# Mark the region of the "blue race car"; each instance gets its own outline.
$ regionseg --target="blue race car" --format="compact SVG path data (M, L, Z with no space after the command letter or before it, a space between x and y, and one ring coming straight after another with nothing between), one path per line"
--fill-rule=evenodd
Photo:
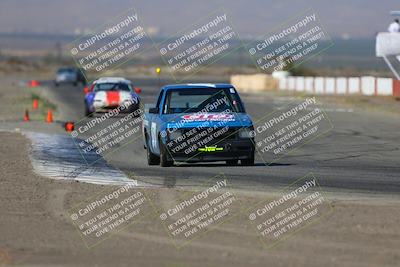
M160 164L164 167L171 166L175 162L203 162L224 161L229 165L236 165L240 159L242 165L253 165L255 149L253 134L253 124L250 117L246 112L242 102L235 88L229 84L180 84L163 86L159 94L156 106L145 110L143 124L144 147L146 148L148 164L153 165Z

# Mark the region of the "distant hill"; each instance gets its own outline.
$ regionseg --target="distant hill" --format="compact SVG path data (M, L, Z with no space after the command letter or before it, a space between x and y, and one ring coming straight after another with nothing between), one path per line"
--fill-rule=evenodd
M386 70L387 68L384 64L382 59L375 57L375 42L374 38L365 38L346 40L335 38L333 40L334 45L316 57L313 57L304 64L304 66L330 68L351 68L371 70L373 69ZM18 34L0 33L0 54L3 50L3 57L9 55L16 55L34 59L41 56L53 55L57 53L56 48L58 42L63 48L67 44L72 42L77 38L73 35L39 34ZM234 65L249 65L253 64L247 52L243 49L223 59L219 64ZM155 48L154 50L146 60L145 64L158 64L159 55ZM64 49L64 57L71 58L69 52ZM158 43L164 41L161 37L153 39ZM146 45L150 46L153 44L149 43Z
M194 21L205 16L219 7L224 7L232 17L234 25L242 36L256 36L263 35L275 26L280 24L308 8L312 7L319 16L321 21L331 35L337 37L365 38L374 36L375 32L385 30L392 19L389 15L390 10L400 9L398 0L387 0L383 1L369 0L244 0L206 0L200 1L196 0L171 0L167 1L157 0L136 1L128 0L29 0L0 0L0 32L29 32L52 33L72 33L78 30L92 29L116 16L125 10L135 5L139 15L147 26L151 26L155 32L166 35L174 34Z

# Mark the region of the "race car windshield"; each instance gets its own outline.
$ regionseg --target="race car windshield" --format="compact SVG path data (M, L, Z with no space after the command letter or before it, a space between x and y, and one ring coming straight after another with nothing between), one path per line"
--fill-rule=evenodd
M123 83L101 83L95 85L94 90L95 92L100 91L125 91L129 92L132 91L131 85Z
M208 112L222 112L226 111L238 113L244 112L244 109L236 92L232 89L196 88L189 88L187 89L172 90L168 92L164 112L168 114L181 113Z
M56 72L59 74L66 73L74 73L75 71L75 69L71 68L62 68L64 69L60 69Z

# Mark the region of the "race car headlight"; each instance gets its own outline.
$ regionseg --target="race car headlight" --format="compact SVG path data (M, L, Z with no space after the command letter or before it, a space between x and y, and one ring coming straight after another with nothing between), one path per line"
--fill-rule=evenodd
M239 130L239 138L252 138L251 130L247 128L243 128Z
M182 132L181 130L173 129L169 129L168 132L169 138L170 140L174 140L178 139L182 136Z

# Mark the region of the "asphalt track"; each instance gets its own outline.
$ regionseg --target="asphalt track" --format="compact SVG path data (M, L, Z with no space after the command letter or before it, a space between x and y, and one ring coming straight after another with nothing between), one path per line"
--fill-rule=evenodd
M400 192L400 119L378 113L357 109L349 110L330 104L320 106L325 109L334 127L329 133L305 145L293 153L268 166L257 156L255 166L228 166L224 164L212 163L185 164L167 168L147 165L146 154L141 141L130 143L110 155L106 155L106 160L112 165L138 179L150 184L168 187L202 185L205 181L222 172L229 180L232 187L252 191L258 190L267 191L288 185L308 173L313 172L324 190L333 192L379 194L395 194ZM64 120L78 121L84 117L83 94L82 88L66 85L54 87L51 82L45 82L52 94L61 105ZM266 93L264 94L241 94L242 99L249 114L254 118L259 118L277 109L294 100L292 98ZM164 80L160 82L156 79L137 79L131 77L135 85L142 88L141 98L144 103L154 103L158 94L159 85L173 82ZM222 80L218 82L227 82Z

